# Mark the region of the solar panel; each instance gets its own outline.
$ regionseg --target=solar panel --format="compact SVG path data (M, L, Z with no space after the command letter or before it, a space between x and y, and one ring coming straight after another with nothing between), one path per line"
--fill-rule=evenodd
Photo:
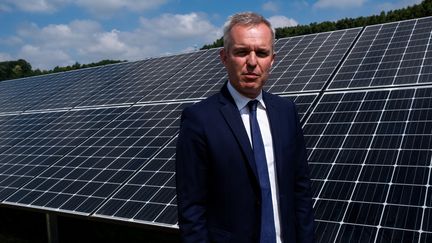
M163 102L178 100L198 99L207 97L220 90L220 89L227 78L225 70L219 58L219 49L210 49L204 54L196 58L189 63L182 72L176 74L156 88L158 89L149 90L147 94L139 102L146 102L165 101Z
M121 220L140 222L168 227L174 227L177 223L177 209L175 185L175 152L176 138L166 146L151 160L113 196L94 214L97 217L115 218Z
M318 94L316 93L306 93L308 94L304 94L294 95L293 94L287 95L281 95L281 97L284 97L292 101L296 104L297 112L298 112L300 121L304 121L303 120L306 114L311 108L313 103L318 96Z
M15 80L8 80L0 82L0 114L10 112L14 112L21 111L24 109L20 103L25 102L20 99L20 95L24 95L30 92L30 90L34 88L48 80L53 77L47 75L43 75L45 76L40 76L20 79L19 81Z
M304 129L312 175L314 204L316 216L318 242L430 242L432 238L432 193L430 188L432 169L432 55L431 49L432 17L372 26L282 39L276 42L277 57L265 89L296 102ZM51 212L58 212L172 228L176 228L177 218L174 177L175 146L180 113L183 108L216 93L227 79L225 70L219 59L219 48L185 54L161 57L35 77L0 82L0 205L11 205Z
M107 70L113 68L112 66L93 68L74 71L33 77L22 80L11 80L17 83L25 81L26 90L16 93L14 97L10 97L7 101L4 102L0 112L21 112L30 110L57 109L72 107L88 92L94 88L100 87L107 80L103 78L103 74L102 70ZM100 79L95 79L96 74L100 76Z
M431 172L432 146L432 88L420 88L375 90L324 94L305 124L304 129L312 174L314 205L318 226L317 230L318 242L330 242L327 238L330 230L333 242L347 242L351 239L359 239L366 242L404 242L408 239L431 237L432 233L431 228L426 227L430 210L432 206L430 199L429 176Z
M205 53L205 51L198 51L198 52L155 58L143 61L128 64L122 72L113 73L113 82L112 82L100 89L96 90L80 103L79 106L86 106L116 104L134 104L150 93L155 90L159 90L159 86L164 83L168 79L175 75L188 64Z
M126 72L130 71L130 68L136 63L118 63L120 64L115 64L73 71L68 74L71 78L64 78L61 76L56 76L60 82L67 82L66 87L63 88L54 93L49 95L41 102L32 107L32 110L39 110L57 108L63 108L67 107L72 108L77 106L84 100L92 94L99 91L113 82L115 82ZM48 85L57 86L56 82Z
M293 93L305 91L320 91L329 79L356 38L361 30L361 28L355 28L346 30L321 33L289 38L280 39L275 43L276 55L276 60L273 66L267 85L269 92L280 94L281 93Z
M40 173L43 169L48 167L50 157L29 156L25 160L20 149L14 145L27 140L29 136L45 125L56 119L59 114L55 112L50 113L34 113L21 115L1 116L3 121L0 125L0 201L7 197L18 188L19 188L29 181L33 177Z
M151 91L155 90L159 85L178 72L188 64L204 53L202 51L192 53L155 58L135 62L123 63L48 75L41 76L23 79L18 82L8 81L4 82L5 89L3 105L0 112L20 112L28 110L40 110L70 108L80 106L113 105L126 104L134 104L145 96ZM7 87L10 83L15 83L20 84Z
M15 187L7 184L7 188L17 190L11 195L4 196L0 191L0 198L4 199L4 204L9 204L64 211L72 211L78 214L89 214L94 210L153 156L164 144L168 143L177 132L178 128L177 121L183 106L181 103L171 104L142 105L107 108L79 109L63 112L57 118L43 126L37 126L33 130L33 123L28 125L32 133L27 135L25 139L15 144L1 154L0 164L14 168L2 172L5 179L11 178L20 180L20 185ZM11 190L6 191L10 195ZM15 158L12 162L11 157Z
M432 30L432 17L417 19L380 25L367 26L364 31L340 69L329 87L330 90L341 89L374 87L395 86L431 83L432 77L432 48L431 44Z

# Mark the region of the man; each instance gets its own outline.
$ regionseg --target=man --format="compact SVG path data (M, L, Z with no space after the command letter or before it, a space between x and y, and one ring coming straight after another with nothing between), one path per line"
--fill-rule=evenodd
M275 56L273 48L274 33L269 22L259 15L252 13L240 13L231 17L224 30L224 47L220 52L221 59L227 70L229 80L223 87L219 93L195 105L188 107L183 111L180 133L178 138L176 160L177 192L180 231L183 242L218 242L253 243L282 242L286 243L303 242L314 242L314 222L305 146L297 112L293 103L285 99L267 93L262 90Z

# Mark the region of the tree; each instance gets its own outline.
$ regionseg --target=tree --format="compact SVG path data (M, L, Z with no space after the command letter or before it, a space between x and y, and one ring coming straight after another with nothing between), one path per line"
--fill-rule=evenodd
M26 61L23 59L18 59L20 60L12 61L0 62L0 81L3 80L30 76L33 74L31 64Z

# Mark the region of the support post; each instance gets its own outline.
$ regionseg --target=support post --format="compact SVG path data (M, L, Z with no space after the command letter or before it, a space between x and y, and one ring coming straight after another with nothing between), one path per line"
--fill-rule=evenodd
M51 213L46 213L47 232L48 242L49 243L59 243L58 234L57 215L55 215Z

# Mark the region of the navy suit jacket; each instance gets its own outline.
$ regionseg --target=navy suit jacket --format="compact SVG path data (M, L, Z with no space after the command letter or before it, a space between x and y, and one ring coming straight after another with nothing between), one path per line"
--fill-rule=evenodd
M180 132L177 143L176 158L177 197L179 217L179 225L183 242L220 242L251 243L259 241L260 223L260 208L261 196L253 152L238 109L225 84L221 92L197 104L185 108L182 114ZM279 193L281 232L284 243L314 242L314 224L308 165L303 135L294 103L269 93L263 92L273 140L273 147Z

